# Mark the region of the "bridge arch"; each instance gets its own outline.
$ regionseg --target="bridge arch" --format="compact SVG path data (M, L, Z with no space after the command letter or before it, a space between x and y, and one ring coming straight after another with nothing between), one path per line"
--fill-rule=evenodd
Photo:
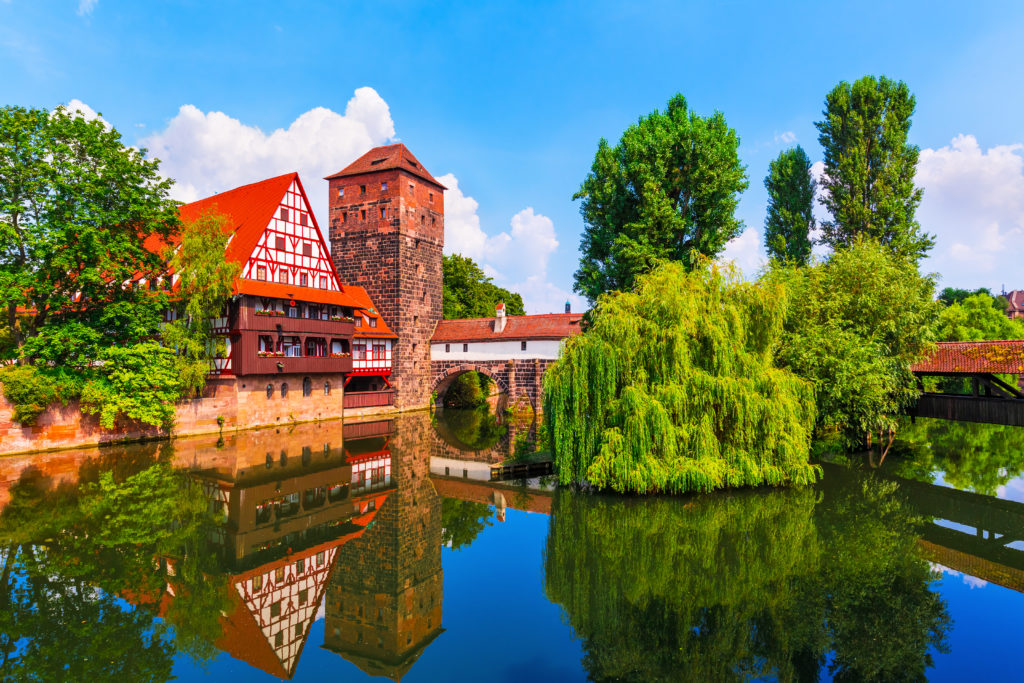
M457 377L468 372L478 372L488 377L496 386L499 394L508 396L509 390L507 370L504 363L496 364L482 363L454 365L441 368L435 373L433 384L434 400L435 405L440 406L448 390Z

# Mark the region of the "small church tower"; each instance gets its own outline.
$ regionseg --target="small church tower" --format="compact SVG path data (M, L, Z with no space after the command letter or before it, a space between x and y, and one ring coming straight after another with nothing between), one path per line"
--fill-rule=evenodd
M373 148L341 171L329 176L329 228L332 256L342 282L365 288L387 324L398 336L390 382L396 388L395 405L398 409L428 406L430 398L430 339L442 314L442 255L444 231L444 188L422 165L402 143Z

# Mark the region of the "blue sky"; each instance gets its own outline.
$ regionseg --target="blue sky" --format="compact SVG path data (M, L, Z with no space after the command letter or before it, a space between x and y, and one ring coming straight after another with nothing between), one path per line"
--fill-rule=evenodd
M740 153L751 180L738 211L749 229L726 252L751 276L764 256L759 243L766 199L762 183L769 161L790 143L801 143L814 161L822 157L814 129L827 91L839 81L879 73L907 81L919 102L910 139L923 149L918 181L926 190L918 219L940 242L925 267L943 274L942 285L1024 288L1019 254L1024 253L1024 61L1019 53L1024 4L1018 3L845 3L609 3L215 2L138 3L109 0L0 0L0 103L47 107L74 101L102 114L133 144L146 145L164 160L164 170L180 182L179 197L191 199L289 170L299 170L321 217L327 194L321 176L340 168L371 146L393 139L404 141L428 168L452 186L447 199L448 248L473 255L501 284L522 290L531 313L557 310L571 289L582 223L572 195L588 171L599 138L617 139L623 129L680 91L700 114L720 109L742 139Z

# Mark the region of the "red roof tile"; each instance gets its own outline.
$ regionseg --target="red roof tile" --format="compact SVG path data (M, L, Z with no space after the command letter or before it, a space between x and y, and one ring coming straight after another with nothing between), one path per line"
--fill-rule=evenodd
M930 358L912 366L913 372L926 373L996 373L1019 374L1024 373L1024 340L1003 340L999 341L938 342L936 353Z
M345 285L342 290L355 301L358 309L356 315L361 311L366 317L377 320L376 327L371 328L364 325L356 327L354 336L359 337L388 338L398 338L388 326L377 310L365 289L358 286Z
M447 189L436 180L404 145L399 143L374 148L337 173L327 176L327 180L385 170L400 169L424 179L443 189Z
M580 333L580 322L583 314L573 313L563 313L506 317L506 323L503 331L499 333L495 331L495 317L454 320L443 320L438 323L431 342L454 342L518 340L562 339Z
M236 293L272 298L285 299L294 299L299 301L344 306L354 308L360 308L361 304L348 294L349 287L340 292L299 286L292 284L283 284L274 282L253 280L238 278L235 283L234 289Z

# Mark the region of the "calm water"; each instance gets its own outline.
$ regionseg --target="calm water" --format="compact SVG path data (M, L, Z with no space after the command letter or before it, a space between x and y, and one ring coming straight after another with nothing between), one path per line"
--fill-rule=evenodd
M363 680L377 675L410 681L677 680L1021 680L1017 662L1024 625L1024 435L1021 429L922 421L908 428L886 459L861 454L825 464L825 479L814 488L737 492L680 498L625 498L554 489L549 481L491 483L488 465L521 448L529 429L503 430L479 413L450 413L433 420L426 414L372 423L303 425L231 436L0 459L0 560L0 680Z

